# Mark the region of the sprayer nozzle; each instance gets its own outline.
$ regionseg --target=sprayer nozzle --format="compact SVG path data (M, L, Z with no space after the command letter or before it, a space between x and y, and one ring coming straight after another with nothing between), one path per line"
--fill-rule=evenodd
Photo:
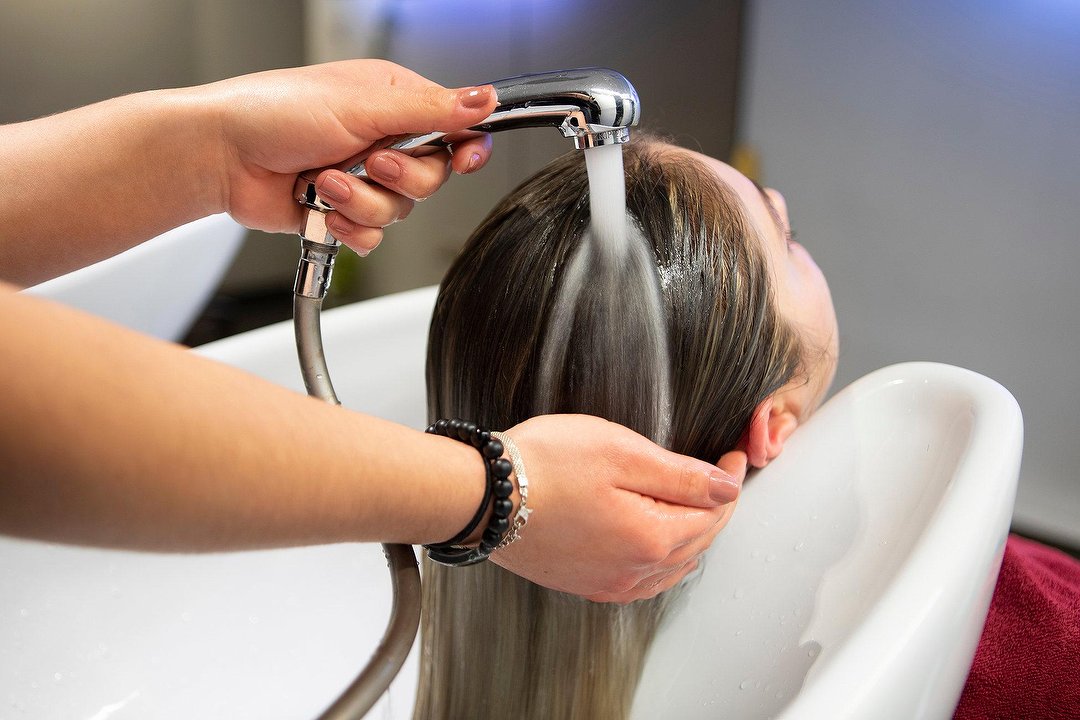
M574 135L574 142L575 148L582 150L594 147L616 144L622 144L628 142L630 138L629 128L624 127L593 133L586 133L579 135Z

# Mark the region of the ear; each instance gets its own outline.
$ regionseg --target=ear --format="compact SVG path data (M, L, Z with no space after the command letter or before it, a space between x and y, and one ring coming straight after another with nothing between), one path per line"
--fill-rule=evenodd
M776 401L774 396L770 396L757 406L752 416L745 438L745 448L751 467L762 468L782 452L785 442L798 425L798 416L788 408L786 403Z

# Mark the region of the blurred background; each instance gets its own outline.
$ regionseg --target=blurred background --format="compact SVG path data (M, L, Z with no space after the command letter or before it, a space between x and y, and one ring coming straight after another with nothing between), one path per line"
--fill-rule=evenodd
M468 85L526 72L589 65L611 66L629 77L642 96L645 125L691 148L728 160L785 194L796 231L830 279L842 330L838 388L888 363L927 359L971 368L1004 384L1024 410L1027 441L1013 528L1076 553L1080 548L1080 319L1080 3L1075 0L914 0L910 2L761 0L661 3L644 0L120 0L6 0L0 7L0 122L15 122L138 90L195 84L257 70L352 57L384 57L447 85ZM407 222L390 227L382 247L363 262L343 252L331 302L342 303L436 283L468 234L502 195L568 146L555 132L538 130L496 136L493 162L477 176L454 178L437 197L418 206ZM289 317L297 250L296 238L251 232L211 302L184 340L194 345Z

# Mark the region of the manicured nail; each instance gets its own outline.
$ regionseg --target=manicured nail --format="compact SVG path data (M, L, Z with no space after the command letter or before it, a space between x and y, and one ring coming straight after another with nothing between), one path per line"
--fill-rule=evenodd
M481 86L463 89L459 91L459 101L462 106L468 109L475 109L483 107L487 105L493 89L490 85Z
M396 180L402 175L402 169L399 163L389 155L383 154L376 156L370 160L367 166L369 173L373 173L380 178L392 181Z
M351 195L351 189L344 181L332 175L330 175L324 178L318 189L320 195L332 202L342 203L347 201Z
M341 233L346 234L351 232L357 227L354 223L343 217L339 214L334 214L329 219L328 224L331 230L337 233Z
M742 476L734 477L718 470L710 475L709 490L710 498L715 502L722 504L730 503L737 499L742 485Z
M479 168L481 163L481 156L477 153L473 153L470 158L469 162L463 174L468 174L473 172Z

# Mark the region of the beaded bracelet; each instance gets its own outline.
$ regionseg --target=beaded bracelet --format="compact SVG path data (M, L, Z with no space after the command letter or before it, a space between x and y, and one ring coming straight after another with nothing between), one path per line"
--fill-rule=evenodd
M527 523L531 511L528 507L528 481L523 461L515 443L509 436L499 432L493 432L491 435L503 443L514 469L514 474L517 482L520 500L519 507L508 533L496 549L502 549L519 539L521 531Z
M510 528L509 516L513 509L513 502L509 499L515 487L509 478L514 469L512 463L502 457L505 445L488 431L480 428L476 424L455 419L451 420L442 419L428 427L426 432L450 438L470 444L480 452L486 467L486 483L483 499L474 517L464 529L448 541L424 546L431 561L450 566L463 566L483 562L500 544ZM478 547L472 548L456 545L474 532L487 510L490 501L492 505L492 512Z

